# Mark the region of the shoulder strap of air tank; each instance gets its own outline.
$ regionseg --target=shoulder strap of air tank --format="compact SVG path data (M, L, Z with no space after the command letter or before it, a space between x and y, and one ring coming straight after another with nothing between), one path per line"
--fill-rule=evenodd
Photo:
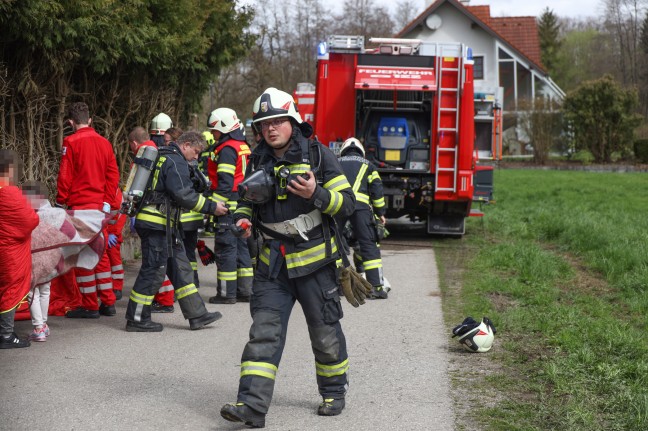
M302 154L302 159L304 163L309 163L318 183L323 185L323 172L319 167L322 158L320 144L316 141L304 138L299 141L300 142ZM322 213L322 230L325 248L326 256L328 258L332 256L331 237L331 232L330 228L332 222L335 229L335 221L330 218L327 214ZM318 159L316 161L314 152L317 152ZM341 249L340 252L342 254Z

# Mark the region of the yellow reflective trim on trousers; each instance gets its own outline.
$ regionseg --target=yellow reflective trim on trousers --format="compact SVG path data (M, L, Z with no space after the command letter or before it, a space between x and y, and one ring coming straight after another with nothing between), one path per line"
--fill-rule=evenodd
M222 173L234 175L235 171L235 165L220 163L222 164L218 164L217 173Z
M241 364L241 372L240 377L248 376L249 375L254 376L258 376L268 378L272 380L275 380L277 369L275 365L269 363L261 362L256 362L248 361Z
M143 295L131 290L130 294L129 299L136 303L144 305L149 305L153 302L154 296L155 295Z
M330 377L342 375L348 371L349 367L348 359L338 364L334 365L327 365L321 364L316 362L316 375L324 377Z
M193 271L197 271L198 265L197 267L197 262L190 262L191 266Z
M199 197L198 201L196 204L192 209L193 210L198 211L202 209L206 202L206 198L204 196L200 195L198 195Z
M333 178L324 184L322 188L333 191L339 191L351 187L345 175L340 175Z
M385 202L384 197L372 201L372 203L373 207L377 208L381 208L385 206Z
M237 272L235 271L230 272L218 271L217 275L217 279L225 281L233 281L237 279Z
M355 195L356 197L356 201L363 202L361 203L369 204L369 196L365 194L357 192Z
M253 268L249 267L250 268L238 268L237 271L237 276L240 277L251 277L255 274L253 272Z
M331 197L330 202L327 208L323 212L330 215L334 215L338 212L342 205L343 201L343 196L338 191L329 190Z
M381 259L377 259L375 260L374 260L363 262L363 266L366 272L367 269L368 270L373 269L382 268L382 263Z
M353 189L354 193L357 193L360 187L365 174L368 168L368 165L364 164L363 163L358 173L354 182Z
M176 290L175 295L176 293L176 298L179 300L192 294L197 293L198 293L198 291L194 283L191 283L181 288Z
M317 262L326 258L326 253L325 244L323 243L316 246L300 252L286 254L285 258L287 267L289 269L306 266L312 263ZM334 236L331 240L331 248L333 253L337 253L337 247Z

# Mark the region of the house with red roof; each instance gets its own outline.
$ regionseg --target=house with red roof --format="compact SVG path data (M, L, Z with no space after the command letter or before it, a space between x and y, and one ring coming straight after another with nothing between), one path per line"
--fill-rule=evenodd
M487 157L491 147L496 109L501 108L503 112L503 135L524 140L518 124L518 108L522 100L533 100L540 96L561 101L566 95L552 80L542 64L536 17L491 17L489 5L470 6L470 0L435 0L418 16L404 27L396 36L400 38L419 39L427 43L461 42L472 49L474 65L476 120L475 127L476 145L481 157ZM522 147L510 148L513 153L523 152Z

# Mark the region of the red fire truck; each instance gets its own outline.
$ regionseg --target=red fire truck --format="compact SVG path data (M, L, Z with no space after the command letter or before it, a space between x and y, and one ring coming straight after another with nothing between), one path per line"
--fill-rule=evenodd
M326 43L319 45L315 99L314 128L317 139L337 152L343 141L353 135L364 143L367 158L378 166L384 186L388 218L408 217L413 221L424 221L427 225L427 232L432 234L463 235L465 218L470 216L473 199L488 201L492 192L492 167L478 167L474 144L473 64L471 50L460 43L433 44L411 39L369 39L374 48L365 48L363 36L331 36Z

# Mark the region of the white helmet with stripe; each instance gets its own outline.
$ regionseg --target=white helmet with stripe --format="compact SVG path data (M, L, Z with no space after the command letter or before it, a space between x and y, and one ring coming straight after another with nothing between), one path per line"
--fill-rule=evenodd
M234 110L222 107L211 112L208 122L208 128L212 130L216 130L224 134L227 134L239 129L243 128L242 124Z
M357 138L353 137L351 137L344 141L344 142L340 150L340 155L343 156L348 151L352 149L357 149L361 152L363 157L365 156L365 152L364 148L362 144Z

